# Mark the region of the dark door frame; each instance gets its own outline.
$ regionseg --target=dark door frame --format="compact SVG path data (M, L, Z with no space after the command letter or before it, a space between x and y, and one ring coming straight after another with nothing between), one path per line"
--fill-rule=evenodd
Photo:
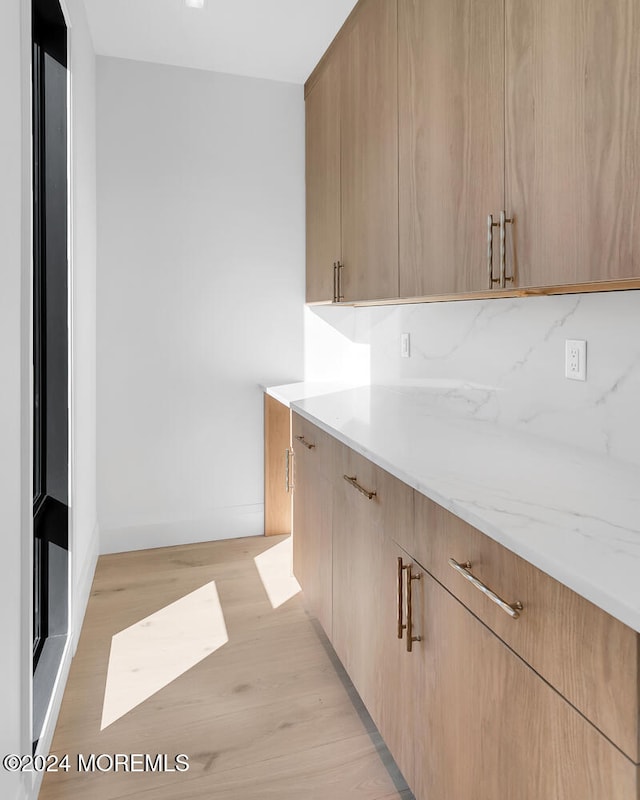
M33 664L34 750L39 737L69 634L69 576L70 406L71 334L69 321L70 295L70 181L69 114L68 27L60 0L32 0L33 260L33 362L34 372L33 417Z

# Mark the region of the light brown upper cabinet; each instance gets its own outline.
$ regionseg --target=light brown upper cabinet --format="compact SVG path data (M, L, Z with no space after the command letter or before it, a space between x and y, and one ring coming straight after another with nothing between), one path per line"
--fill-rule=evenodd
M341 293L345 301L397 298L399 294L398 269L398 182L397 155L398 151L397 60L397 0L361 0L356 14L343 42L344 69L341 99L341 169L342 247Z
M526 294L640 287L640 23L639 0L361 0L307 85L308 229L308 300L374 301L416 297L465 297L492 292ZM322 261L322 290L315 285Z
M336 277L334 266L341 259L340 170L340 51L335 51L323 67L322 71L306 98L306 302L330 301L335 299Z
M434 0L399 0L399 175L400 295L404 297L482 291L572 286L640 277L640 226L636 210L640 204L640 7L636 0Z
M398 0L399 4L399 82L399 220L400 296L405 297L478 291L489 289L487 268L487 219L492 213L497 223L503 205L504 161L504 0Z
M516 285L522 287L602 281L640 277L640 35L640 2L633 0L506 0L506 210L515 218L507 252L514 256Z
M307 302L372 300L398 297L398 227L397 20L397 0L361 0L306 85L306 140Z

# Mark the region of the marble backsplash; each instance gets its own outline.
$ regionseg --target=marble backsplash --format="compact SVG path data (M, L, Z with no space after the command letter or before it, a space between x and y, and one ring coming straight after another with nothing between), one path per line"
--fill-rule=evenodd
M374 384L392 384L407 391L420 391L420 400L436 411L457 412L481 421L490 421L640 465L640 291L602 293L361 308L316 308L312 312L341 334L347 348L357 344L359 359L368 360L359 370ZM587 340L587 379L584 383L564 378L565 339ZM411 357L400 358L400 333L411 334ZM334 342L334 363L340 359Z

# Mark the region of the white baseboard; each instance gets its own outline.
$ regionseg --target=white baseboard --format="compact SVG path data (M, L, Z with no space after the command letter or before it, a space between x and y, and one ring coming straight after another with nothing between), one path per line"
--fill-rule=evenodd
M48 755L51 751L51 746L70 669L73 656L72 643L72 637L68 635L52 694L35 755ZM43 777L43 771L34 771L28 797L37 799Z
M71 631L72 639L72 653L75 655L86 610L88 603L100 549L100 534L97 521L91 536L91 538L86 559L74 589L72 609L73 614Z
M100 553L105 554L202 542L264 535L264 503L239 506L227 507L217 509L206 519L171 522L160 522L151 524L116 527L100 530Z

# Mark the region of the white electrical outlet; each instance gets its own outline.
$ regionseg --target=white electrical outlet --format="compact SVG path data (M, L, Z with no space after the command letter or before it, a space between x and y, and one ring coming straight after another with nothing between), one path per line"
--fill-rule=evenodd
M566 340L565 345L565 377L568 379L582 381L586 381L586 341L582 340Z
M402 358L410 358L410 333L401 333L401 341L400 354Z

